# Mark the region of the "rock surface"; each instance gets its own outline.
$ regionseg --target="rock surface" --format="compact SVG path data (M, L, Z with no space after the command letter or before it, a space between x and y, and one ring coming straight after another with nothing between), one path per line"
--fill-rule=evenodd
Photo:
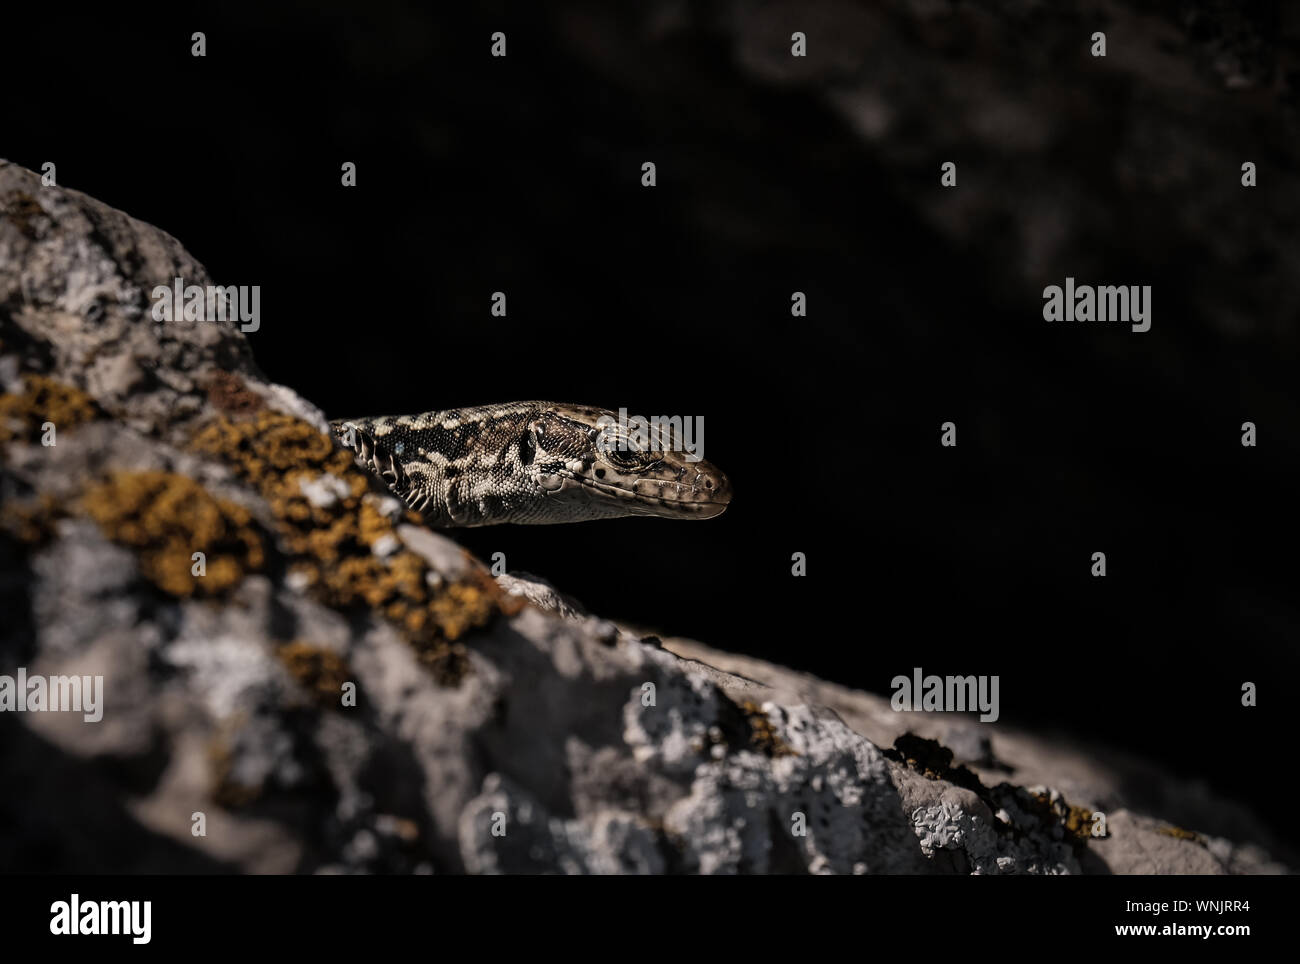
M156 284L211 282L174 238L74 191L42 187L35 173L0 161L0 607L0 674L104 676L103 720L56 712L0 713L0 869L25 871L926 873L1277 872L1285 869L1254 841L1274 846L1252 816L1159 778L1169 795L1136 794L1128 777L1153 770L1004 729L890 712L885 700L689 642L643 638L593 615L542 581L519 574L499 581L449 539L425 529L325 435L322 413L287 387L266 383L236 325L151 320L149 294ZM1108 837L1089 837L1096 808L1106 811Z

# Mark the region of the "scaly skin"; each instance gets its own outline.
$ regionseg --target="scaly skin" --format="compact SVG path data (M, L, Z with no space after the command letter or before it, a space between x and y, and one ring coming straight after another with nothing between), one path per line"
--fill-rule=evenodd
M622 450L597 423L603 417L617 422L613 412L587 406L532 401L473 407L408 416L382 416L331 421L335 436L355 451L358 464L380 476L394 492L435 527L478 526L505 523L554 524L638 515L701 520L722 514L731 498L727 476L706 461L691 461L667 439L652 440L652 451Z

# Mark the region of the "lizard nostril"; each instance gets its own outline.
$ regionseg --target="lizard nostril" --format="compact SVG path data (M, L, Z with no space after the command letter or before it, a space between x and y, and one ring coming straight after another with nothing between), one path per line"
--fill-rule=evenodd
M602 468L600 469L596 469L595 474L597 478L601 479L605 479L606 471Z

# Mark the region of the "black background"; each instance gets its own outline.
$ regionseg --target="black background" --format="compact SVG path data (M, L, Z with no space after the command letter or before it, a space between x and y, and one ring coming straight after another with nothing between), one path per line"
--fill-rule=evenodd
M9 32L0 69L8 76L0 155L34 169L55 160L60 180L175 234L221 284L262 285L262 329L249 337L261 368L337 417L408 412L534 397L705 418L705 454L731 476L736 498L724 517L699 524L640 519L555 527L500 527L452 533L482 557L504 551L509 567L541 574L603 615L805 669L846 684L886 693L896 673L1000 674L1003 719L1130 748L1255 804L1279 827L1277 742L1295 731L1288 704L1296 671L1296 318L1293 294L1266 290L1212 238L1180 233L1165 196L1135 204L1105 160L1144 123L1142 95L1103 75L1086 45L1053 63L1054 85L1123 121L1090 126L1033 158L982 158L1030 184L1044 164L1070 169L1090 208L1076 243L1089 260L1048 264L1034 284L1010 269L999 230L939 231L917 211L940 203L939 163L966 160L959 141L906 165L855 133L815 86L765 83L743 69L719 19L707 12L660 30L650 12L612 12L593 4L417 6L374 1L240 12L103 9ZM1044 323L1041 290L1071 273L1082 282L1153 285L1153 329ZM1201 200L1234 204L1240 220L1227 245L1266 267L1282 256L1251 222L1277 214L1292 173L1269 169L1249 192L1233 167L1196 188ZM1294 125L1294 106L1280 97L1270 124L1195 127L1205 144L1241 136L1241 157L1265 157ZM1249 287L1257 328L1226 336L1195 292ZM903 110L903 130L944 131L956 121L942 105ZM920 46L930 70L967 71L969 57ZM1014 232L1023 199L1007 191L991 202ZM508 32L508 58L488 57L492 30ZM1260 685L1260 708L1240 707L1242 681ZM940 448L940 423L957 422L959 447ZM791 318L790 293L807 292L809 317ZM1244 419L1259 425L1258 448L1239 445ZM207 32L207 58L190 57L191 31ZM488 314L495 290L509 296L506 320ZM1108 577L1090 577L1092 552L1107 552ZM358 164L358 187L340 187L342 162ZM639 185L644 160L658 164L658 187ZM808 577L790 576L792 552L808 554ZM957 193L993 191L961 173ZM1173 53L1199 63L1195 35ZM1268 25L1277 6L1245 4ZM1060 30L1048 16L1024 29ZM1184 163L1178 144L1161 163Z

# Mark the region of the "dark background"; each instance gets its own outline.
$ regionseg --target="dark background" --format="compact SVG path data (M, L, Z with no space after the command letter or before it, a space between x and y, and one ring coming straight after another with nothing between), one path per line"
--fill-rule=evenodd
M500 527L451 533L479 554L546 577L602 615L773 660L883 693L898 672L1000 674L1003 719L1136 750L1257 806L1277 825L1278 743L1289 734L1300 622L1296 593L1297 394L1297 16L1278 3L1115 3L1088 14L1072 6L832 3L473 4L473 10L372 1L256 11L103 10L9 30L0 155L34 169L55 160L60 181L174 233L221 284L262 285L262 329L249 338L262 369L340 418L540 397L706 419L705 455L731 475L736 497L725 516L702 524L636 519L558 527ZM1153 328L1043 322L1041 289L1070 275L1081 283L1153 285ZM809 34L808 60L789 58L791 31ZM1092 30L1108 31L1108 57L1088 56ZM1240 707L1242 681L1260 685L1260 708ZM1259 164L1259 188L1240 186L1241 161ZM940 189L939 165L957 162L958 188ZM938 445L944 420L958 423L958 449ZM492 31L507 32L508 58L489 57ZM809 317L790 317L792 291L808 293ZM488 315L494 290L508 293L508 318ZM1257 422L1259 447L1240 446L1240 424ZM190 57L192 31L207 32L207 58ZM342 162L358 163L358 187L340 187ZM1089 576L1092 552L1107 552L1108 577ZM639 186L644 160L658 164L658 187ZM808 553L808 577L790 576L793 551Z

